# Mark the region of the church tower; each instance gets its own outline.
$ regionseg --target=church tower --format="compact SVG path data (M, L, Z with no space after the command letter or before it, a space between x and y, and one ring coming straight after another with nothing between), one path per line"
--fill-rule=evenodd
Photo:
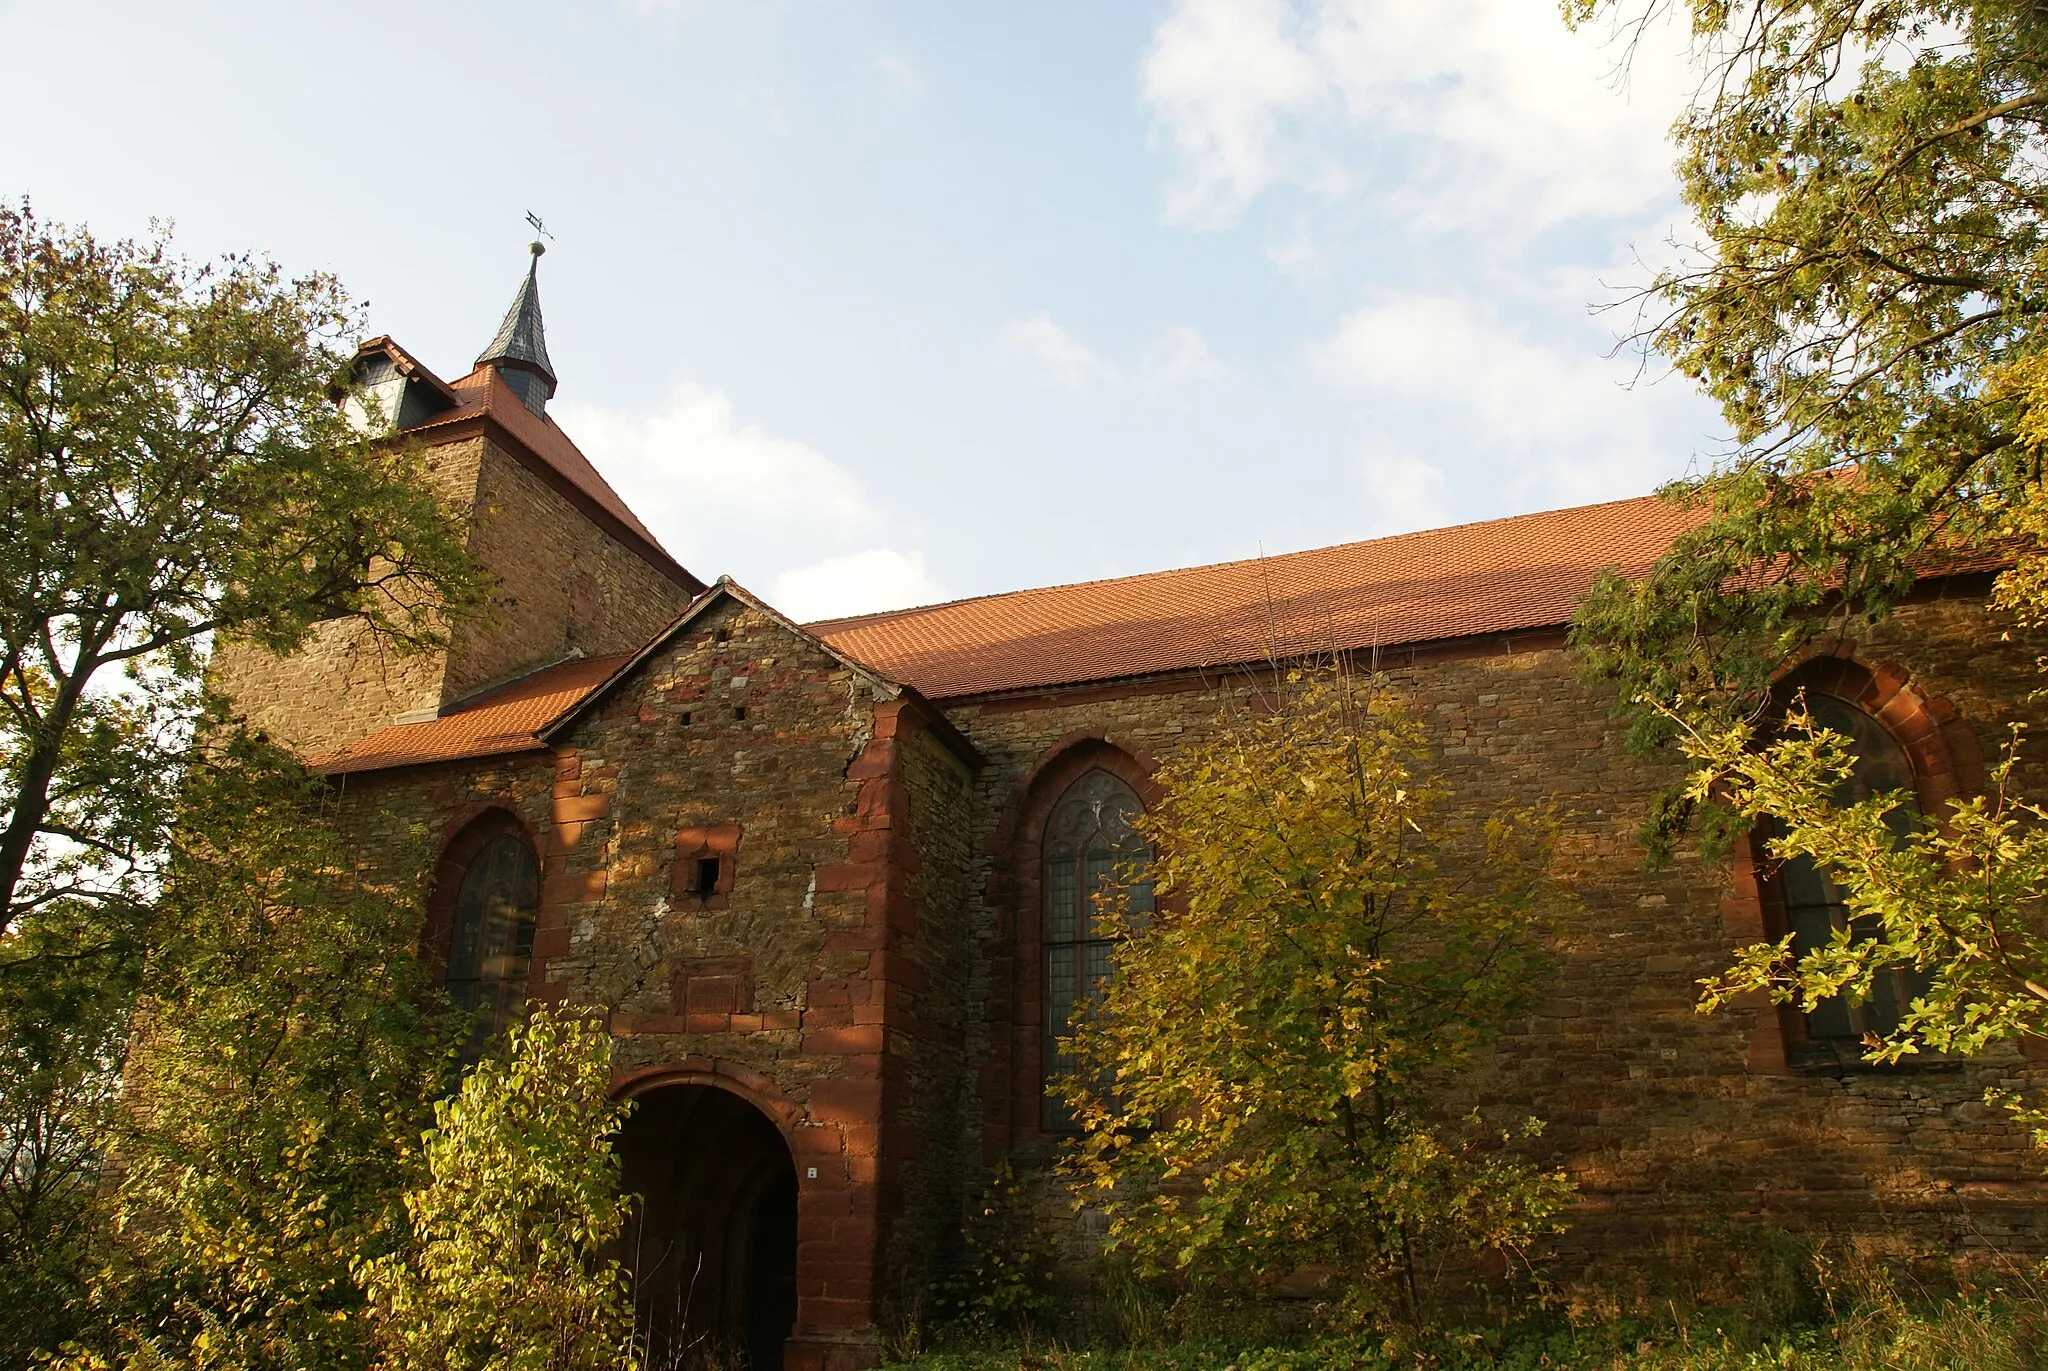
M446 649L407 657L393 656L353 619L319 624L302 649L284 658L241 644L222 645L215 657L214 677L252 724L314 759L389 725L429 720L477 696L564 661L634 651L677 615L705 586L668 553L546 411L558 381L546 348L537 277L542 245L537 242L503 322L468 374L446 383L387 335L363 342L354 361L354 377L375 406L349 402L356 420L385 429L389 441L421 444L431 482L443 500L468 521L468 550L497 583L488 613L457 628Z

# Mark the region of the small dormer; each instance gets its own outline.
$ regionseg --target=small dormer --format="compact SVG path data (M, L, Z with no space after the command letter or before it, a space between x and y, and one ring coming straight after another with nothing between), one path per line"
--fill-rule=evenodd
M358 390L344 401L344 411L351 421L365 431L381 434L413 428L461 403L453 390L386 335L362 343L352 364L352 377Z
M533 414L544 415L547 402L556 391L557 380L547 353L537 285L537 264L545 249L539 241L530 244L530 267L494 339L477 359L476 366L491 366Z

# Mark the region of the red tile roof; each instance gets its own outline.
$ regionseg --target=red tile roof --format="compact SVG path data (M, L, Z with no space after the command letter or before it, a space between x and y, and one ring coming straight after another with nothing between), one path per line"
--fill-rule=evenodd
M483 417L491 419L596 506L617 521L632 538L640 542L659 568L676 573L696 592L704 585L678 564L551 417L534 413L505 383L495 367L481 366L447 386L459 404L406 431L431 438L435 430Z
M937 699L1225 665L1340 648L1388 647L1564 625L1600 570L1610 566L1640 574L1695 517L1652 496L1390 537L1258 559L1020 592L806 625L833 648Z
M1343 648L1387 647L1562 626L1598 572L1609 565L1640 574L1695 516L1649 497L1385 538L1259 559L1019 592L803 626L834 650L934 699L1137 676ZM330 775L520 752L543 747L540 731L566 715L637 654L623 654L553 666L498 689L430 722L389 727L314 762Z
M537 733L581 700L631 657L631 653L577 660L544 669L457 705L453 711L431 721L390 726L312 761L314 768L332 775L512 753L545 747Z

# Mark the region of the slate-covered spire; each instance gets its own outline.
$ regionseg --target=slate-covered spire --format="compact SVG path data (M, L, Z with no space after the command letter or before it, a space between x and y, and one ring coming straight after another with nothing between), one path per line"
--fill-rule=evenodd
M530 244L530 268L493 340L480 356L475 364L496 366L505 381L535 414L543 413L546 402L556 390L556 377L547 353L537 285L537 262L546 249L538 240Z

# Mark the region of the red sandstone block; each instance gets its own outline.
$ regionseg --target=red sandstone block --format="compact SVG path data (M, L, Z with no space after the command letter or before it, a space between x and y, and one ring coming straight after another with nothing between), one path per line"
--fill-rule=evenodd
M916 932L918 921L916 906L907 893L891 890L883 895L880 910L874 909L875 902L871 895L870 906L871 917L880 917L887 927L900 933L909 934Z
M869 965L869 975L872 980L908 990L921 990L928 987L929 981L924 971L900 951L885 949L874 953Z
M581 773L581 759L579 753L565 750L557 755L555 761L555 775L558 781L574 779Z
M552 927L535 930L532 942L531 955L536 958L549 958L567 955L570 950L570 931L565 927Z
M809 1156L838 1156L841 1149L841 1130L836 1127L805 1126L791 1131L790 1136L791 1151ZM830 1179L822 1171L821 1178Z
M853 1022L850 1005L828 1006L811 1005L802 1012L801 1026L805 1029L846 1027Z
M552 856L566 855L575 848L580 841L587 824L580 822L558 822L551 826L548 837L548 853Z
M605 817L609 814L610 797L604 793L560 798L554 802L554 816L558 823L580 822Z
M883 1100L883 1083L877 1079L854 1080L840 1078L817 1081L811 1088L808 1106L809 1115L815 1122L836 1124L871 1121L879 1117Z
M799 1301L799 1319L805 1325L818 1328L866 1328L869 1322L869 1306L866 1300L833 1296L819 1296ZM839 1371L828 1363L824 1371Z
M730 1016L730 1031L734 1033L756 1033L763 1030L763 1016L755 1013L736 1013Z
M879 1053L883 1047L883 1036L880 1027L875 1025L811 1028L807 1022L802 1050L808 1055L836 1055L870 1053Z
M860 795L854 799L854 815L862 821L862 828L888 828L903 808L903 802L909 793L899 777L873 777L860 783Z
M807 989L808 1003L813 1008L851 1005L850 989L845 981L820 979L811 981Z
M568 905L599 901L606 895L608 886L608 872L604 870L585 872L570 872L558 870L543 879L540 898L543 907Z
M686 1015L687 1031L691 1033L725 1033L730 1031L731 1014L722 1013L692 1012Z
M817 866L814 871L816 883L815 890L819 893L844 892L865 890L872 880L875 873L860 865Z
M769 1012L760 1016L764 1031L791 1031L799 1029L802 1024L802 1012L795 1010Z
M848 766L844 774L848 780L864 781L887 776L896 770L898 755L897 745L893 740L878 738L868 744L859 757Z

